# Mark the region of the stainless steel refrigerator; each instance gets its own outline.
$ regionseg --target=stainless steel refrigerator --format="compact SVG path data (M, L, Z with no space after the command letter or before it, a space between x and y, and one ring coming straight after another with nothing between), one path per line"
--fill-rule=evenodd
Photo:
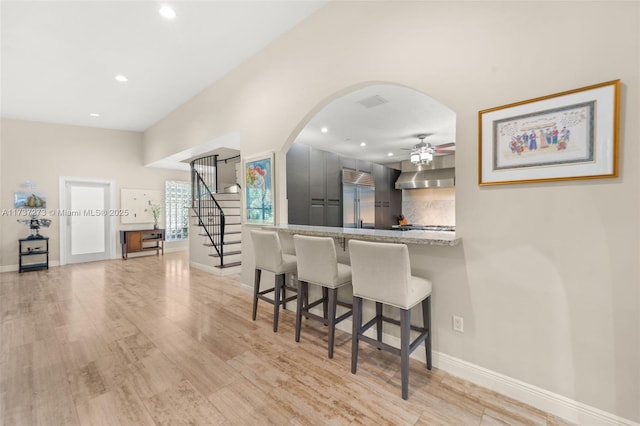
M375 229L375 190L373 174L347 169L343 169L343 227L348 228L364 228Z

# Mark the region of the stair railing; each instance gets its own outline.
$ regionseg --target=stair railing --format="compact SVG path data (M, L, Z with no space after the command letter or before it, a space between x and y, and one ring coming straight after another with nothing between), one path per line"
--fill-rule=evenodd
M224 248L225 226L225 215L221 207L215 198L208 185L194 165L195 161L191 163L192 181L193 192L192 193L192 208L198 219L198 224L204 229L206 236L214 248L220 259L220 266L224 266Z

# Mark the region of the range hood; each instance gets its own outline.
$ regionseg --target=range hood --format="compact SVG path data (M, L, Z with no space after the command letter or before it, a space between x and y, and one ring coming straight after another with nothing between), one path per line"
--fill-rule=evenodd
M401 164L401 173L395 184L396 189L440 188L454 186L455 182L455 155L435 156L429 165L415 165L409 161L403 161Z

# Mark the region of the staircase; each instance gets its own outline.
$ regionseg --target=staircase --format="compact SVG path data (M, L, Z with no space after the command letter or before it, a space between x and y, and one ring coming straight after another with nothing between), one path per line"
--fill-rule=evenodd
M214 245L208 238L206 233L198 234L206 238L206 240L203 245L210 248L209 256L216 259L215 267L221 269L231 268L241 265L241 229L240 218L241 212L240 197L240 193L219 193L214 195L224 214L225 220L223 247L223 257L215 250Z
M216 172L217 156L210 156L195 160L191 163L192 179L192 216L193 220L191 233L195 241L190 244L192 265L219 275L227 275L240 273L241 263L241 199L239 193L217 193L215 183L217 179Z

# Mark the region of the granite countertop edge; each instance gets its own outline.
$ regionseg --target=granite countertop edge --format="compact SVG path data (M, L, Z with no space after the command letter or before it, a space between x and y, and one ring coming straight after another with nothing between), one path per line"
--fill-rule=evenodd
M299 234L315 236L322 236L383 242L448 246L455 246L461 243L461 237L457 236L454 232L446 231L428 231L414 230L410 231L388 230L364 229L331 227L299 225L286 225L267 226L262 229L270 229L291 234Z

